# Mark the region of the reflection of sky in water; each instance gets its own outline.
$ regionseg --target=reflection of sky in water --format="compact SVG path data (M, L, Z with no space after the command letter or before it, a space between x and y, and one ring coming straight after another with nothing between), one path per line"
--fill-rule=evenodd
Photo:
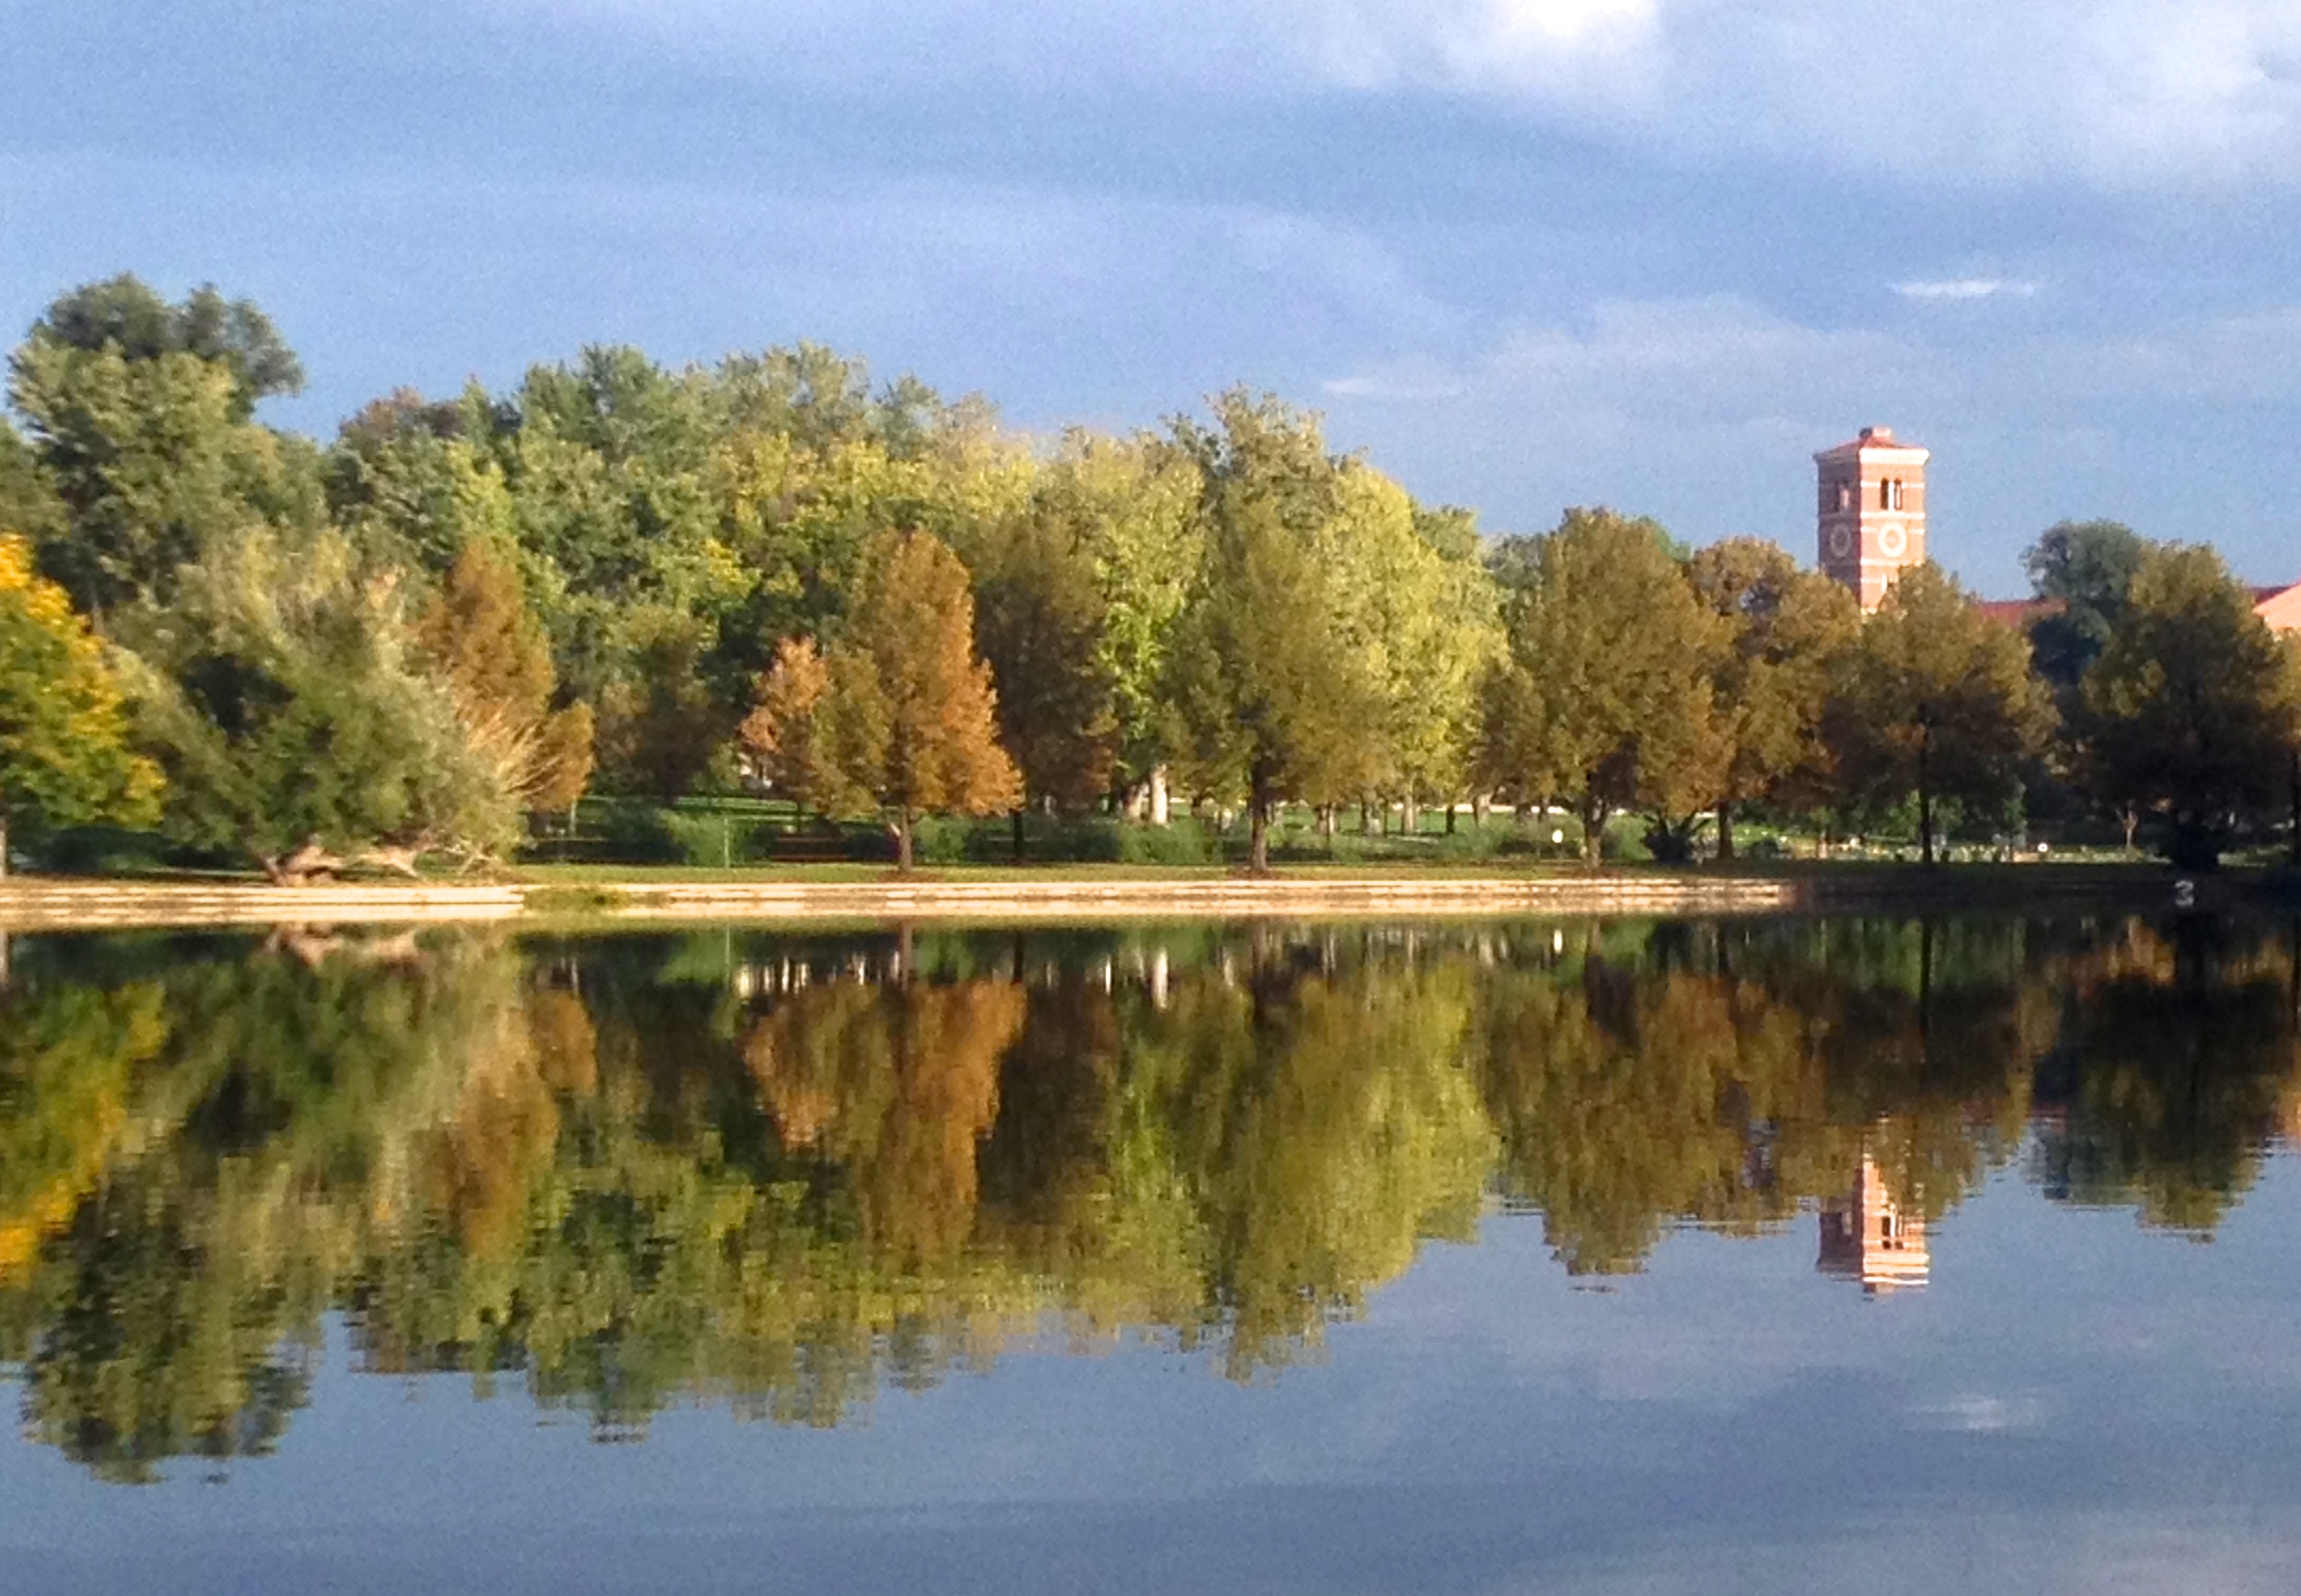
M237 1462L223 1490L183 1463L152 1490L99 1485L50 1449L21 1441L0 1451L0 1552L22 1590L763 1590L1443 1591L2283 1591L2301 1587L2301 1282L2290 1241L2301 1220L2301 1160L2280 1152L2208 1244L2137 1226L2131 1211L2059 1207L2006 1171L1932 1229L1932 1284L1879 1300L1816 1272L1814 1217L1753 1241L1682 1231L1658 1248L1646 1273L1581 1290L1555 1266L1534 1218L1491 1218L1477 1246L1433 1245L1312 1363L1238 1387L1198 1359L1136 1346L1093 1357L1023 1354L913 1396L888 1391L848 1429L794 1430L690 1409L661 1416L643 1445L595 1446L580 1417L540 1417L522 1394L475 1404L459 1376L405 1381L347 1373L341 1331L276 1459Z

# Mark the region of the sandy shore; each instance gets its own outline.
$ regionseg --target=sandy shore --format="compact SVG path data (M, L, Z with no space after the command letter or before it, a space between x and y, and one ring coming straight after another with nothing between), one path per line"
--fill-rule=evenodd
M17 878L0 884L0 930L17 931L234 926L480 923L574 914L612 922L726 920L757 921L957 919L1000 921L1333 916L1466 917L1502 913L1591 914L1756 913L1797 908L1806 896L1794 881L1627 874L1515 878L1324 877L1256 881L1226 877L840 883L632 881L589 885L341 884L293 888L251 885L156 884Z

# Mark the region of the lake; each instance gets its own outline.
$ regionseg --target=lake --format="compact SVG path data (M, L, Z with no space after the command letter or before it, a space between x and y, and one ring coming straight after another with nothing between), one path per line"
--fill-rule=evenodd
M16 938L0 993L0 1381L21 1422L0 1450L0 1586L29 1591L2292 1591L2301 1568L2301 947L2281 922L2070 918L1224 925L541 936L502 932Z

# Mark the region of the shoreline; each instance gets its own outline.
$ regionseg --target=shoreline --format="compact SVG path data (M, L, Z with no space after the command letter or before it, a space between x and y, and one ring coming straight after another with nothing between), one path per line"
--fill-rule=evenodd
M2261 896L2258 880L2226 874L2196 880L2188 903L2178 902L2170 872L2019 866L2017 875L1951 868L1924 873L1906 869L1752 875L1628 871L1593 874L1279 876L1260 880L1231 876L839 881L628 878L582 884L525 882L471 885L358 882L289 888L253 883L125 882L82 878L13 877L0 883L0 931L21 933L245 927L533 923L575 919L612 926L734 921L807 923L825 920L1010 922L1270 918L1482 918L1503 914L1620 916L2003 909L2042 906L2222 909Z

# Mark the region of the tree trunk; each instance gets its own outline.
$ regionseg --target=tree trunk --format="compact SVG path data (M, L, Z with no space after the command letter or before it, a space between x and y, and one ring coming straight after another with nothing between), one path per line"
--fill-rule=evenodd
M1731 862L1736 857L1732 829L1730 802L1720 800L1716 808L1717 843L1716 858L1719 862Z
M1457 802L1450 797L1446 809L1444 829L1445 835L1451 837L1457 833Z
M2138 809L2136 804L2130 803L2122 810L2121 816L2123 831L2125 851L2129 856L2133 852L2138 823Z
M1169 825L1171 802L1167 767L1163 764L1154 766L1150 773L1149 790L1149 820L1151 825L1162 827Z
M5 880L9 873L9 861L8 819L5 811L0 811L0 880Z
M1402 836L1412 837L1417 835L1420 827L1421 812L1417 795L1410 790L1403 801L1402 815Z
M1921 862L1929 865L1934 862L1934 845L1929 773L1930 727L1921 730L1917 764L1917 789L1921 838Z
M1582 810L1583 833L1582 845L1585 862L1594 869L1602 862L1602 844L1608 806L1601 801L1585 802Z
M2301 864L2301 750L2295 750L2289 758L2289 795L2290 814L2289 857L2295 864Z
M1250 807L1250 871L1257 875L1268 873L1268 800L1266 778L1258 767L1251 777Z
M1315 811L1317 822L1322 838L1326 845L1328 851L1332 851L1336 831L1335 805L1322 804Z
M1020 804L1013 812L1012 818L1012 847L1013 862L1019 864L1024 862L1026 849L1025 833L1025 811Z
M896 827L897 871L908 874L913 868L914 857L913 834L913 818L910 811L906 807L899 811Z
M1369 799L1362 796L1359 806L1359 831L1362 836L1374 834L1374 825L1372 805Z
M1471 801L1474 827L1483 832L1488 821L1490 799L1487 794L1481 792L1474 795Z

